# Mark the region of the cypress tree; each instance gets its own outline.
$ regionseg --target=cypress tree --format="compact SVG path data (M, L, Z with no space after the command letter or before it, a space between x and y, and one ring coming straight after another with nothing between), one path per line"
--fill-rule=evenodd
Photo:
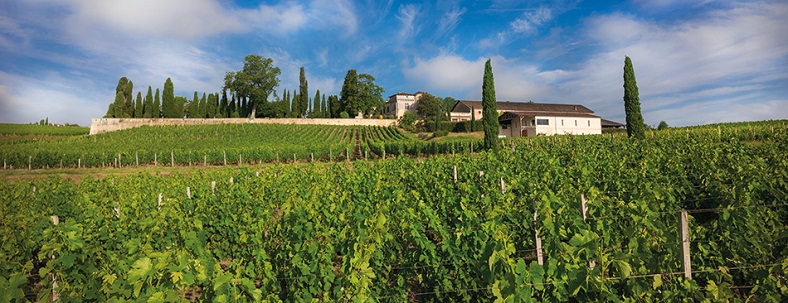
M312 112L316 113L315 114L314 117L317 118L321 118L322 114L320 106L320 90L318 89L312 101ZM310 116L312 116L311 113Z
M325 94L322 95L321 109L322 115L324 118L328 118L330 117L329 113Z
M174 91L174 86L170 78L167 78L165 82L163 91L162 100L162 113L165 118L177 118L178 116L177 110L175 102Z
M160 91L157 87L155 94L153 106L152 111L151 113L153 118L161 118L162 116L162 106L160 100Z
M125 100L124 96L124 92L120 91L116 95L115 101L112 107L111 107L113 111L112 116L115 118L125 118L127 117L125 112L124 109Z
M298 112L300 116L305 117L308 110L309 102L308 87L308 83L305 77L305 71L303 65L300 69L300 80L298 100L299 104L299 112Z
M193 98L189 105L188 116L191 118L201 118L200 114L201 110L201 106L197 91L195 91L193 97Z
M346 111L351 116L355 116L360 108L358 92L359 92L358 83L358 75L356 69L352 69L347 72L339 97L339 108L337 108L337 118L340 112Z
M625 56L624 73L623 78L624 76L624 102L626 117L626 124L628 136L640 139L645 139L645 124L641 112L639 98L639 94L633 67L631 60L628 56Z
M207 112L206 117L209 118L214 118L217 116L218 100L218 95L213 93L208 95L207 104L206 109L207 107Z
M134 113L134 118L142 118L143 116L143 106L144 108L141 92L138 91L138 93L136 97Z
M498 121L497 104L494 83L494 79L490 59L488 59L485 65L485 67L482 89L483 120L482 122L485 134L484 139L484 146L488 149L497 150L501 147L498 143L498 137L500 125Z
M143 111L143 118L152 118L154 117L152 112L153 110L153 97L152 90L151 86L149 86L144 100Z
M475 119L476 121L475 114L475 107L471 107L471 119L470 128L470 132L475 132Z
M199 118L207 118L208 116L208 106L207 97L205 92L203 92L202 96L199 103L200 107L200 114Z
M123 109L125 117L133 118L134 114L135 106L133 96L133 83L130 79L125 87L123 95L124 95L124 102Z
M294 89L291 95L291 113L292 117L298 117L298 116L300 112L300 98L295 89Z
M219 107L219 114L220 116L225 118L229 117L229 109L228 111L229 104L226 90L222 90L222 96Z

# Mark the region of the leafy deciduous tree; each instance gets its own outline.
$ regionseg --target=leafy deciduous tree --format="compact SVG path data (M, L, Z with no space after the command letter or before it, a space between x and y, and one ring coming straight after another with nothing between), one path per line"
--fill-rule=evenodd
M254 119L257 112L257 104L267 102L268 95L271 95L279 83L278 77L281 72L279 68L274 66L272 58L264 58L258 55L249 54L244 59L244 65L242 70L234 72L227 72L225 79L225 89L228 89L238 96L248 98L250 105L250 118Z

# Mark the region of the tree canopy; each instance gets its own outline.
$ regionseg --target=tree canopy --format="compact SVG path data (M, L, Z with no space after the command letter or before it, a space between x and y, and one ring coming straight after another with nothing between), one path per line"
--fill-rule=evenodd
M272 94L279 83L278 77L281 73L280 69L273 65L273 60L270 58L264 58L258 55L250 54L245 57L243 67L240 71L230 72L226 72L225 79L224 90L230 90L235 95L248 100L251 106L249 118L255 118L258 104L267 102L268 96Z

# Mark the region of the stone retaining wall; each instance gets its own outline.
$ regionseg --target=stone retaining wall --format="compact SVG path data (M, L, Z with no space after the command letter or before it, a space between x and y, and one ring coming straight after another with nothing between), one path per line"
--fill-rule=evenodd
M250 123L267 124L331 125L348 126L387 126L396 125L396 120L390 119L328 119L318 118L314 119L298 118L259 118L255 119L241 118L189 119L173 118L93 118L90 129L90 135L139 127L145 125L151 126L174 125L201 125Z

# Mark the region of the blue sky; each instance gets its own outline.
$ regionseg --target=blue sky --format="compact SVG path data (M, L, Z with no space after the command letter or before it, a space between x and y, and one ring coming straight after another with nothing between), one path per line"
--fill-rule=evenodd
M147 86L162 88L166 78L171 77L177 95L220 91L225 72L241 69L243 56L254 53L271 58L282 71L279 90L297 88L299 67L305 66L311 96L317 88L323 93L338 94L348 68L373 75L388 96L399 91L409 92L426 91L441 97L480 100L484 60L492 58L498 100L583 104L605 118L623 122L623 63L625 54L633 58L644 118L652 126L664 120L674 127L719 122L788 118L788 14L788 3L781 1L644 0L618 1L436 1L432 2L315 0L305 1L153 0L122 1L13 0L0 2L0 122L29 123L48 117L53 122L88 124L91 117L101 117L113 99L118 77L127 76L144 95Z

